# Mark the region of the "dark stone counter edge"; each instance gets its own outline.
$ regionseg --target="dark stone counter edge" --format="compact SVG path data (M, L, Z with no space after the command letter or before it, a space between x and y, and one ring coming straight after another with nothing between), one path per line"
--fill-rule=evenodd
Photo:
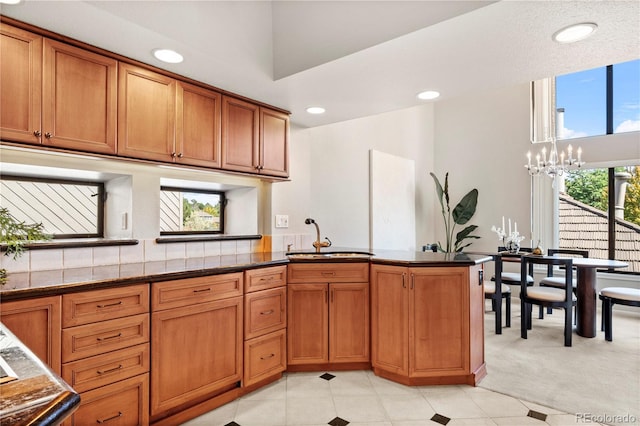
M283 265L291 263L344 263L365 262L373 264L384 264L394 266L417 267L437 267L470 266L488 262L492 260L491 256L473 255L473 257L462 260L403 259L372 256L368 258L339 258L317 259L290 259L286 258L253 263L214 267L209 268L167 272L122 278L118 278L63 284L21 289L0 291L0 300L8 301L65 294L69 293L110 288L143 283L158 282L237 272L265 267Z

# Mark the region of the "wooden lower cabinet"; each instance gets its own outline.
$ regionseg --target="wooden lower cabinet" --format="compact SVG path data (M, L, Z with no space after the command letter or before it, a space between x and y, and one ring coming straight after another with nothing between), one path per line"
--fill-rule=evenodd
M215 395L220 390L238 383L242 380L243 336L243 298L241 296L221 300L159 311L152 314L151 367L151 412L152 420L171 414L190 404L197 403Z
M63 425L68 426L83 426L101 424L112 426L145 426L149 424L148 402L149 398L149 377L147 373L99 388L81 394L81 406Z
M483 308L484 297L480 277L481 265L466 267L436 267L410 268L382 265L371 265L372 306L372 364L376 374L392 378L407 384L426 384L465 383L475 385L485 374L483 337L484 333Z
M40 298L5 302L0 305L0 319L16 336L57 374L61 374L61 304L60 295Z
M287 365L286 356L286 330L283 329L252 339L246 341L244 345L244 376L243 385L247 387L278 374L285 370Z
M309 364L369 362L369 283L331 283L325 284L313 283L311 284L288 284L288 364L292 365Z

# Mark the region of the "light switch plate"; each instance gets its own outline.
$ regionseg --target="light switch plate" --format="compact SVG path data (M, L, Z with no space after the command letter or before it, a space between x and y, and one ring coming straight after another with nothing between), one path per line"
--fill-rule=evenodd
M289 219L288 215L276 215L275 218L275 227L278 228L288 228L288 225Z

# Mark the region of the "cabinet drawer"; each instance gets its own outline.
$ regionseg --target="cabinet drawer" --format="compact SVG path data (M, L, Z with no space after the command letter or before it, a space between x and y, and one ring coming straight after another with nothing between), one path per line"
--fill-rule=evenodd
M283 329L257 338L246 341L244 347L244 357L245 361L244 370L244 386L249 386L286 369L286 330Z
M145 426L149 424L148 404L149 398L149 381L148 374L144 374L81 394L81 404L77 411L63 425L68 426L81 426L101 424L120 426Z
M153 283L152 294L152 310L157 311L172 308L186 306L243 295L243 272L225 274Z
M96 356L64 364L62 368L62 378L78 392L83 392L103 386L131 377L148 372L149 370L149 344L147 343L101 355Z
M288 283L329 282L367 282L369 274L369 263L305 263L303 264L293 264L288 266Z
M63 295L63 309L62 324L63 328L91 323L138 314L149 312L149 288L148 284L130 286Z
M62 330L62 359L63 363L88 357L147 342L149 341L149 314L140 314L139 315L92 324L74 327Z
M286 285L286 266L275 266L277 267L272 267L249 270L245 271L245 292L248 293Z
M249 339L286 327L286 286L273 289L265 290L245 295L245 333L244 338Z

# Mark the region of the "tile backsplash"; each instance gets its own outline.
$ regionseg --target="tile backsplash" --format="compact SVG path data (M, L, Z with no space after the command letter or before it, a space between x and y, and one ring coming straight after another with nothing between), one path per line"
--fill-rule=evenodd
M10 256L0 256L0 267L5 269L9 272L18 272L41 271L121 264L132 264L156 261L177 261L224 255L248 254L264 251L286 251L290 243L292 250L300 250L312 248L313 236L292 234L268 236L260 240L234 240L169 243L157 244L155 239L141 240L137 245L107 246L57 249L44 249L27 251L19 258L15 260ZM270 241L272 247L268 247Z

